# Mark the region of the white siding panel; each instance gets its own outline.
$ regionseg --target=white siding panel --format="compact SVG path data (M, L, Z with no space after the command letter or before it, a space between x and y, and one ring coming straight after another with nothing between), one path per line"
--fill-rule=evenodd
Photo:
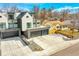
M27 23L30 22L31 23L31 27L33 27L33 20L32 16L28 13L26 13L22 19L22 31L25 31L27 28ZM27 17L28 15L28 19Z
M8 28L8 17L5 16L4 13L0 13L1 18L0 19L0 23L6 23L6 28Z

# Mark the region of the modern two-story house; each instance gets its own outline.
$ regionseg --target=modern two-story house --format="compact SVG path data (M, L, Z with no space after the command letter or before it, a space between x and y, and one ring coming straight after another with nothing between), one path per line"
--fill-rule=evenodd
M40 21L39 21L36 23L34 22L35 20L33 16L34 16L34 13L24 12L12 13L14 12L9 12L5 13L0 13L0 29L6 29L4 30L9 29L14 29L19 28L21 32L22 33L29 38L35 36L43 35L48 34L48 29L50 28L46 27L41 27L40 25ZM36 27L35 24L39 25ZM35 33L36 33L36 34L35 35Z
M17 15L21 14L19 13L0 13L0 29L6 29L17 28L18 27L17 24L17 18L16 20Z
M21 28L22 31L26 31L26 29L31 28L33 28L33 16L27 12L24 12L20 13L17 17L17 19L18 27Z

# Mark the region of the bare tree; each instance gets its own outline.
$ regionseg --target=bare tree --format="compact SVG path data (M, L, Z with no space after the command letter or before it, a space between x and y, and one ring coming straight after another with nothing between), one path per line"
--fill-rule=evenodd
M43 8L40 13L41 25L42 23L47 17L47 12L45 8Z
M52 18L53 15L52 10L50 7L48 10L48 18Z
M66 20L68 19L70 10L68 9L64 10L62 10L61 13L62 18Z

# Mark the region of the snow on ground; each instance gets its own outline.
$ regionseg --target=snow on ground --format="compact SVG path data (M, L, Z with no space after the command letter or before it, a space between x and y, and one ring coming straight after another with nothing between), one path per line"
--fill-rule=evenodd
M1 55L6 56L10 56L8 55L13 56L26 56L24 55L29 56L27 55L34 56L38 56L43 55L41 56L45 55L43 56L50 55L51 55L57 52L67 48L75 44L79 43L79 39L73 40L64 40L63 36L64 38L64 36L59 34L57 35L58 34L54 34L52 35L48 35L40 36L33 38L27 40L32 43L29 45L25 45L20 38L17 37L4 39L1 40ZM32 50L32 48L34 49L36 50L34 51ZM42 48L44 50L39 50ZM31 48L30 47L30 46L33 47Z

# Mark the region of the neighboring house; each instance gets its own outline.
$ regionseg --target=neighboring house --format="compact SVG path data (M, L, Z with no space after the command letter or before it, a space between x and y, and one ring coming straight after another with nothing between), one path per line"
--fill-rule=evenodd
M8 27L8 18L6 14L4 13L0 13L0 29L7 29Z
M29 28L33 28L33 18L31 14L27 12L21 12L17 17L18 25L19 29L20 27L22 31L25 31Z
M75 21L74 27L79 30L79 20L75 20L74 23Z
M71 25L71 21L73 20L65 20L64 23L64 25Z
M17 20L16 17L21 13L13 13L9 12L7 13L8 17L8 24L9 24L8 28L18 28Z
M0 29L7 29L14 28L18 28L17 24L17 20L16 17L21 13L11 13L7 12L9 13L0 13Z
M17 19L17 16L20 15L20 12L17 12L16 14L15 12L14 19Z
M18 26L21 30L23 35L28 38L39 36L46 35L48 34L49 27L43 26L44 27L40 26L40 23L39 25L40 21L36 19L33 18L33 15L35 14L26 12L22 12L17 16ZM35 20L37 20L36 24L35 21ZM38 26L35 26L36 25Z

